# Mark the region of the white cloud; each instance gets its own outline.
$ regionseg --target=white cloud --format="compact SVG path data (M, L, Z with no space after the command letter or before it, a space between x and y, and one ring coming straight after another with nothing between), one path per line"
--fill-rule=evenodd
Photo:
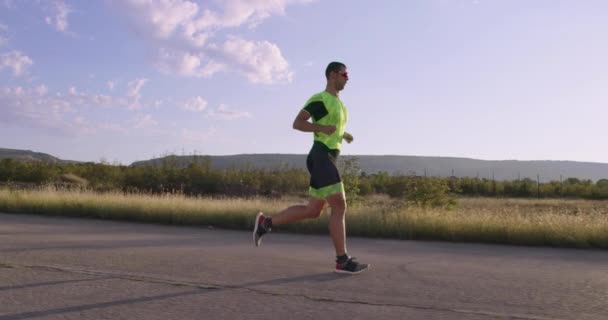
M250 118L251 114L248 112L244 112L233 110L229 107L223 104L222 104L216 109L218 110L212 110L209 112L209 116L212 117L216 117L221 119L230 120L241 118Z
M227 120L230 120L242 118L250 118L251 114L248 112L246 112L235 110L224 104L220 104L216 109L208 109L208 102L203 97L197 96L187 100L180 105L180 109L187 111L200 113L205 112L204 116L210 118L215 118Z
M156 64L159 70L169 74L174 73L183 76L194 76L197 74L197 70L200 66L202 57L191 53L177 50L172 50L165 48L158 49Z
M301 3L310 3L310 0L229 0L220 2L223 4L223 13L218 13L207 10L198 22L203 26L207 25L211 27L221 28L238 27L242 25L248 25L249 28L254 28L265 20L273 15L285 15L286 6Z
M171 39L180 40L194 46L202 46L207 36L207 31L197 27L192 21L199 11L199 6L195 3L190 1L174 0L117 0L110 2L117 6L121 7L123 12L131 19L135 28L139 31L143 31L145 35L150 35L154 38L159 39Z
M115 87L116 83L113 81L108 81L107 84L110 91L113 91Z
M219 45L210 42L219 31L229 28L237 28L243 26L254 28L272 15L283 15L288 5L311 2L307 0L224 0L199 4L186 0L128 0L124 1L110 0L113 5L130 20L138 35L151 42L152 47L157 48L156 65L161 71L191 77L209 77L218 72L232 70L241 73L254 83L272 83L291 80L292 76L288 64L277 45L267 41L250 41L235 37L231 37ZM248 51L244 54L237 52L240 48Z
M143 78L139 78L129 82L128 87L127 96L132 99L131 100L131 104L129 105L129 109L138 109L142 108L142 106L140 102L141 93L140 92L144 85L147 83L148 79Z
M2 54L0 56L0 71L5 68L12 69L15 76L21 76L27 74L27 69L34 63L32 59L18 51L13 51L8 53Z
M128 91L127 95L130 97L138 97L140 96L140 92L141 90L148 80L149 79L143 78L138 78L128 83Z
M58 31L63 32L67 32L69 24L68 21L68 15L73 11L63 0L55 0L51 2L52 7L51 10L53 15L45 17L45 22L50 25L54 27Z
M226 70L226 65L214 61L210 61L201 69L199 74L204 77L209 77L218 72Z
M151 34L154 38L180 40L194 47L202 47L213 33L220 29L238 27L244 25L254 27L273 15L283 15L287 6L292 4L313 2L309 0L224 0L215 2L223 12L219 12L203 7L196 2L185 0L109 0L115 5L121 7L139 31L146 31L146 34ZM206 5L211 7L212 3L209 0Z
M223 2L223 12L218 12L207 9L191 23L193 28L199 28L205 30L214 30L226 28L234 28L244 25L248 25L251 29L258 25L265 19L269 17L273 14L283 14L286 5L285 1L238 1L232 0Z
M208 104L206 100L199 96L198 96L188 100L183 104L182 109L188 111L197 112L201 112L205 110Z
M120 106L124 106L128 105L128 103L127 99L123 98L111 97L113 96L94 94L96 95L90 95L89 98L89 104L90 106L99 107L107 107Z
M237 37L232 37L224 43L222 50L230 60L235 62L252 83L272 83L278 81L285 81L290 82L294 74L289 71L288 62L284 59L278 46L267 41L260 41L256 42L244 40Z
M156 63L158 69L166 73L189 77L209 77L220 71L226 70L226 66L213 60L207 59L205 54L201 52L193 52L177 50L173 50L166 48L159 48Z
M78 134L83 135L90 135L96 133L97 129L97 128L88 121L85 117L81 116L77 116L73 118L72 123L74 127Z
M56 95L66 102L73 106L76 106L82 109L88 107L106 108L111 107L129 107L130 103L128 98L120 97L115 97L106 95L98 94L94 94L83 92L79 92L76 87L73 86L68 89L67 96L59 93Z
M148 114L137 114L136 118L133 121L133 127L139 129L154 127L158 125L158 122L152 118L152 115Z
M100 130L107 130L120 131L121 126L97 125L87 120L87 113L96 108L121 107L125 111L130 104L129 98L86 93L78 91L76 87L71 87L64 93L49 93L48 86L40 85L32 88L16 87L0 87L0 123L15 125L44 130L49 133L63 135L92 134ZM140 124L144 124L146 119L141 119Z
M44 85L40 85L35 88L35 92L40 96L43 96L47 94L48 92L48 88Z
M70 127L68 122L65 119L65 115L71 113L75 112L69 102L65 101L60 97L48 96L46 87L42 86L35 88L27 88L19 87L9 88L5 87L0 89L0 105L3 105L0 109L0 121L9 124L16 124L29 126L33 126L45 129L51 129L64 132Z

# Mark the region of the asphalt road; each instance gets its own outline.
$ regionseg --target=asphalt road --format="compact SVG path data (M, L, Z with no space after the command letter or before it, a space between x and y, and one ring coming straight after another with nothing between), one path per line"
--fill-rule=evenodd
M25 215L0 214L0 320L31 319L272 319L535 319L608 319L608 251L581 250L349 238L349 251L363 262L372 263L371 270L355 276L332 274L334 253L328 236L295 235L276 232L265 237L261 247L254 248L250 232L143 224L109 221Z

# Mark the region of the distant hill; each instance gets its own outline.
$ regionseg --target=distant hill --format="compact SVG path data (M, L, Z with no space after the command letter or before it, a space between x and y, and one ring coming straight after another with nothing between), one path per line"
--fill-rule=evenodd
M493 161L464 158L381 155L344 156L347 157L356 157L361 168L367 175L383 171L392 174L406 174L413 173L418 175L439 176L445 177L453 175L457 177L475 177L502 180L514 180L520 178L530 178L536 180L539 174L541 182L564 179L571 177L596 181L603 178L608 178L608 163L601 163L566 161L523 161L511 160ZM215 169L224 169L233 167L242 168L248 167L270 169L289 167L305 169L305 163L306 155L298 154L242 154L240 155L218 156L172 156L144 161L134 162L132 166L145 165L158 165L165 161L175 161L181 165L186 165L197 159L208 158L211 162L211 167Z
M36 152L28 150L9 149L5 148L0 148L0 159L4 159L7 158L26 161L41 161L51 163L59 163L72 162L74 161L64 160L60 159L45 153Z
M367 175L383 171L392 174L410 174L447 177L453 175L457 177L475 177L502 180L514 180L520 178L530 178L536 180L538 174L542 182L570 178L589 179L595 181L602 179L608 179L608 163L601 163L566 161L524 161L510 160L494 161L465 158L383 155L360 155L356 156L344 156L344 158L356 157L361 168ZM135 162L131 166L152 165L159 165L166 161L174 161L181 166L185 166L196 160L209 159L213 169L242 168L261 168L266 169L289 168L305 169L306 154L241 154L224 156L172 156ZM43 161L51 163L69 163L74 161L60 159L48 154L26 150L0 148L0 159L8 158L31 161Z

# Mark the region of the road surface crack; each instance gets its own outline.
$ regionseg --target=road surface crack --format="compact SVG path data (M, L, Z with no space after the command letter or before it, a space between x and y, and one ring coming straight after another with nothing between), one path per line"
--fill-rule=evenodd
M523 314L513 314L499 313L481 310L472 310L430 306L376 302L351 299L344 299L332 298L295 293L276 292L252 288L246 285L236 285L206 284L188 281L158 278L141 275L121 273L116 273L56 266L26 265L7 263L0 262L0 268L26 269L87 275L105 277L110 277L125 280L185 287L196 288L206 290L226 290L252 292L257 294L261 294L280 297L297 297L316 302L351 304L384 307L390 307L414 309L422 310L474 315L488 316L520 320L560 320L562 319Z

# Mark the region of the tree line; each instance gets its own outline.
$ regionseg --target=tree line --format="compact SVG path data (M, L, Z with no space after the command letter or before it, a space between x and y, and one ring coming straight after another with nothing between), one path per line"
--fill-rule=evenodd
M210 159L201 157L186 165L179 163L177 157L170 156L164 159L160 165L125 166L102 163L52 163L6 159L0 160L0 183L11 185L21 185L28 186L50 184L58 184L70 187L79 187L101 192L112 191L155 193L177 192L189 195L262 196L301 195L306 194L309 182L309 176L306 170L286 167L273 169L261 169L252 167L223 169L212 169ZM373 194L386 194L392 197L403 198L421 204L450 201L448 196L475 196L492 197L608 199L608 179L600 179L595 182L586 179L568 178L562 181L539 182L528 178L506 181L497 181L485 178L465 177L423 177L410 174L391 174L384 172L369 174L360 170L357 158L344 158L339 164L348 196L352 198Z

